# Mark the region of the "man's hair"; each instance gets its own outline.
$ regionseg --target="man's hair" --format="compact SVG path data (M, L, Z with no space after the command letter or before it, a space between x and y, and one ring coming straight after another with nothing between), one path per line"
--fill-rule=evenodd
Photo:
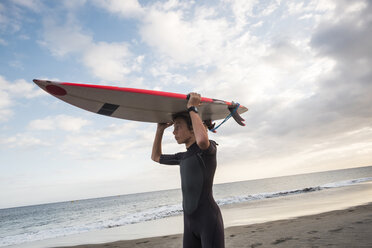
M182 118L186 123L189 130L191 131L193 130L192 123L190 116L188 112L180 112L172 115L172 120L174 121L178 118Z

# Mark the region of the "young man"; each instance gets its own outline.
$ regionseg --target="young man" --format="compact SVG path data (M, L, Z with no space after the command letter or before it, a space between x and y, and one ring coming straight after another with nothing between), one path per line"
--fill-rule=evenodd
M187 106L188 113L179 114L174 116L173 123L158 124L152 151L152 160L162 164L173 165L180 165L181 182L183 199L184 221L184 226L183 247L186 248L224 248L224 230L222 216L219 208L214 200L212 192L213 180L216 168L216 143L208 138L208 133L198 113L197 108L200 104L201 100L201 95L194 93L190 93L190 97ZM170 155L163 154L161 144L164 130L174 124L174 129L173 133L178 144L185 144L187 151Z

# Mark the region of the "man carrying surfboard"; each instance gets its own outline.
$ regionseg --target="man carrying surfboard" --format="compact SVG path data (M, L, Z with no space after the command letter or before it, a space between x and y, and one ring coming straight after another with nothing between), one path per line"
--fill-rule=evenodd
M207 129L199 115L197 108L201 102L201 96L196 93L190 93L190 97L187 104L187 112L177 114L173 116L173 123L158 123L153 146L151 159L159 163L169 165L180 165L181 182L183 199L184 221L184 225L183 248L195 248L199 247L208 248L224 248L224 230L222 216L220 210L213 197L212 191L213 181L217 163L216 159L217 143L209 139ZM173 133L178 144L185 144L187 151L174 154L162 154L162 139L165 129L172 125L174 125L174 129Z
M216 143L208 138L208 133L203 121L207 124L209 129L213 132L231 117L240 125L244 126L244 119L239 115L249 110L238 103L203 97L195 93L187 95L175 93L142 89L88 84L61 82L47 80L33 79L34 83L47 92L57 98L68 103L91 112L107 116L129 120L159 123L157 129L152 152L152 159L158 163L171 165L175 164L180 165L184 215L184 247L224 247L224 231L222 218L220 210L213 198L212 189L214 176L216 168ZM178 143L186 145L187 151L170 155L162 154L161 144L164 130L174 124L174 136ZM225 118L217 127L212 121L218 120ZM203 104L200 109L200 118L197 107ZM187 114L173 114L181 111ZM187 109L184 103L187 99Z

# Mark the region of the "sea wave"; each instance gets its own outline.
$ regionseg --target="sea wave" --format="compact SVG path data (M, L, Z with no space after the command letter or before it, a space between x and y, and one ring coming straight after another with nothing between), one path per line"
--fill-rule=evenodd
M324 184L319 186L309 187L298 189L289 190L273 192L262 193L230 197L216 200L217 204L220 206L239 203L247 202L257 200L265 199L274 198L292 195L308 193L333 188L343 187L370 181L372 181L372 177L368 177L366 178L362 178L342 181Z

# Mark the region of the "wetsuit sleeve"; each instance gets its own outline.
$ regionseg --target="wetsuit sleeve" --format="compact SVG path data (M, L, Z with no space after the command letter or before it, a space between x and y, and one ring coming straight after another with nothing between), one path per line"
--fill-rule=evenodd
M160 157L159 163L161 164L170 165L179 165L181 160L183 156L183 153L178 153L174 154L162 154Z
M210 144L208 148L206 150L202 150L203 154L209 155L213 155L216 154L217 149L217 145L218 145L215 141L211 140L210 139Z

